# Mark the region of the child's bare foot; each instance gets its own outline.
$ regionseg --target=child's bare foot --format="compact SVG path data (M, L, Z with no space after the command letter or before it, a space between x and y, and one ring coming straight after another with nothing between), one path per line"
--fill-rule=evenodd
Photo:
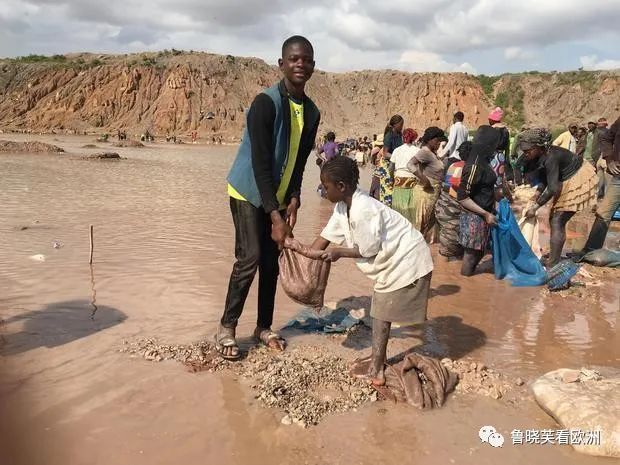
M371 356L360 359L356 359L350 367L350 374L354 377L365 381L374 386L382 386L386 384L384 369L375 370L372 364Z

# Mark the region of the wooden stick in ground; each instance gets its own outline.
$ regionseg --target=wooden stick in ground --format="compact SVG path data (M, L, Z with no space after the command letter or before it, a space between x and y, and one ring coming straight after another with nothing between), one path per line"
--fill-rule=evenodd
M93 260L93 250L94 246L93 237L93 225L91 224L89 229L90 229L89 235L90 241L90 247L89 264L91 264L92 266Z

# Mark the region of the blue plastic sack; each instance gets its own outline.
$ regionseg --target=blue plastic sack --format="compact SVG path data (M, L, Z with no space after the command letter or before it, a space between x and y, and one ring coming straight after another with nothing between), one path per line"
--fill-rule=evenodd
M291 320L283 327L297 329L307 332L340 333L344 333L356 325L362 323L362 320L357 319L351 315L348 309L340 308L333 310L323 307L320 313L316 313L312 308L304 308Z
M505 199L501 199L497 215L498 226L491 229L494 270L497 279L509 279L513 286L523 287L530 286L539 286L547 283L547 273L542 265L523 236L512 211L509 202Z

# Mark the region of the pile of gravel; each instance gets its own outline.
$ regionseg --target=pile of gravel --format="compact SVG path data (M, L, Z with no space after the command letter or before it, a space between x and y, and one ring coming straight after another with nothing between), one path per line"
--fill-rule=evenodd
M262 348L252 350L242 364L240 374L253 380L252 388L256 391L256 398L260 399L265 406L283 409L287 413L282 419L282 424L295 424L305 427L318 424L325 416L335 413L341 413L353 410L367 402L377 401L377 392L367 384L354 378L349 375L346 361L317 347L299 347L274 356L269 350Z

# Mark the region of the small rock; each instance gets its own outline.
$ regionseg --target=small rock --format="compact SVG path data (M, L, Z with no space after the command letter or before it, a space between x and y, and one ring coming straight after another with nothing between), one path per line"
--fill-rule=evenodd
M477 367L477 366L476 362L472 362L469 367L471 371L475 371Z
M518 386L523 386L525 383L523 379L519 377L519 378L516 379L515 384Z
M565 383L571 383L578 382L580 378L580 371L576 370L566 370L562 375L562 381Z
M293 422L289 415L285 415L281 420L281 424L286 425L288 426L292 424Z

